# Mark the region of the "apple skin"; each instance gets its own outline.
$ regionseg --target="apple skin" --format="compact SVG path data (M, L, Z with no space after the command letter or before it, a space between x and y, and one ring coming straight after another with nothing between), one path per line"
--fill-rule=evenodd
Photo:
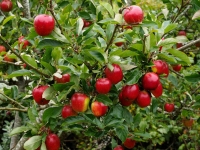
M4 0L0 3L0 7L3 12L8 12L12 10L13 5L11 1L9 0Z
M35 87L32 92L33 99L34 99L37 104L41 105L45 105L49 103L49 100L47 100L43 98L42 99L43 92L50 86L46 85L42 85L42 86Z
M159 78L158 75L152 72L149 72L145 74L142 79L142 84L144 89L149 90L155 90L157 87L160 81L159 82Z
M71 105L65 105L62 110L61 114L63 119L64 119L71 116L75 116L78 114L73 110Z
M176 64L178 65L174 65L172 66L173 70L179 72L181 70L182 66L181 64Z
M110 90L112 86L112 85L111 81L107 78L100 78L98 79L97 80L95 86L97 92L101 94L107 94Z
M91 106L92 114L93 112L94 116L99 117L103 116L107 113L108 109L108 105L107 107L104 103L101 102L96 101L92 102Z
M88 27L93 23L90 21L88 21L84 19L82 19L84 24L83 23L83 28Z
M59 150L60 146L60 141L59 137L55 134L51 133L52 134L47 135L45 142L45 143L47 150Z
M19 47L22 43L23 46L21 47L24 49L26 49L26 47L30 45L29 41L24 39L24 36L20 36L18 39Z
M179 48L183 46L183 44L181 43L176 43L176 47Z
M123 45L125 43L123 42L118 42L114 44L119 47Z
M173 103L165 103L164 107L165 111L169 112L173 112L175 107Z
M195 44L196 47L200 47L200 42L199 42Z
M186 36L186 32L184 30L180 30L178 33L178 36Z
M163 71L164 77L166 77L167 78L169 74L169 66L164 60L163 62Z
M113 150L124 150L124 149L121 145L117 145Z
M65 83L70 82L70 74L66 73L67 74L63 74L61 78L59 78L55 76L54 75L54 80L58 83Z
M151 102L151 96L150 95L147 91L143 90L145 91L141 91L138 96L137 99L137 101L136 101L139 106L143 108L149 106Z
M24 70L26 68L27 64L25 62L23 65Z
M9 57L10 56L6 55L4 57L4 61L10 62L14 62L14 59Z
M131 105L133 102L133 101L128 100L124 98L123 97L122 92L120 92L118 98L119 96L119 101L122 106L126 106L126 107Z
M132 138L126 138L125 142L123 144L126 148L131 149L134 147L135 147L136 141L131 139Z
M107 67L106 66L105 73L106 77L110 80L112 84L116 84L121 81L122 81L123 77L123 73L121 67L117 64L112 64L114 68L112 71Z
M163 69L164 65L162 60L156 60L154 61L153 62L154 66L151 67L152 71L157 74L159 75L163 74Z
M74 111L79 112L84 112L88 109L89 101L89 97L86 95L82 93L74 93L71 98L71 105Z
M133 101L136 99L139 94L140 90L139 91L139 86L136 84L132 84L134 85L127 85L122 88L122 96L123 98L128 100Z
M192 118L188 119L184 118L182 121L184 126L186 127L190 127L193 126L194 120Z
M155 90L151 90L151 93L157 98L161 96L163 92L163 88L161 83L160 82Z
M34 25L35 31L36 31L38 35L42 36L46 36L50 34L51 34L51 33L54 29L55 25L55 21L53 17L49 15L43 14L39 14L41 15L37 15L34 20Z
M125 20L127 24L137 24L141 22L142 22L142 21L144 17L143 11L142 10L139 6L133 5L128 7L124 10L123 14L124 20Z
M2 52L6 52L6 48L2 45L0 45L0 54Z

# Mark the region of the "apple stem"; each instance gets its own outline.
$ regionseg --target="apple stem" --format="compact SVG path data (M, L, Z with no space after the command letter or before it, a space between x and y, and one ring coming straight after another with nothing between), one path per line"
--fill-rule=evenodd
M0 36L0 39L7 47L8 48L13 52L11 53L14 53L22 62L27 64L27 66L28 66L32 69L36 71L38 73L48 78L49 76L49 75L42 72L28 63L22 58L20 54L19 55L16 51L15 52L13 48L12 50L12 47L4 40L2 36Z
M53 4L52 0L50 0L49 5L50 8L48 10L52 15L56 22L58 26L61 31L62 35L63 33L63 32L62 28L57 19L54 13L53 8Z
M25 110L26 109L28 109L13 99L9 97L3 93L0 92L0 94L6 98L8 99L6 100L1 99L2 101L6 101L9 100L12 104L13 106L17 105Z

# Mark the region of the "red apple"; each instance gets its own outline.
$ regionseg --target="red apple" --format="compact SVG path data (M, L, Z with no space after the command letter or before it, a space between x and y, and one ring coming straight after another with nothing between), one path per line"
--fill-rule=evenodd
M176 47L179 48L183 46L183 44L181 43L176 43Z
M10 56L6 55L4 57L4 61L10 62L14 62L14 59L9 57Z
M18 39L19 47L22 43L22 48L25 49L26 49L26 47L30 45L29 41L24 39L24 36L20 36Z
M124 149L121 145L117 145L113 150L124 150Z
M178 65L172 65L173 70L177 71L178 72L181 70L182 66L181 64L176 64Z
M58 83L66 83L70 81L70 75L66 73L67 74L63 74L61 78L59 78L55 76L54 75L54 80Z
M157 98L161 96L163 92L163 88L161 83L160 82L155 90L151 90L151 93Z
M62 118L64 118L64 119L71 116L75 116L78 114L73 110L71 105L65 105L62 110Z
M143 11L142 10L139 6L133 5L128 7L124 10L123 14L124 18L124 21L125 19L126 23L131 24L137 24L141 22L142 22L142 21L144 17Z
M51 33L54 29L55 25L55 21L53 17L49 15L43 14L39 14L41 15L37 15L34 20L34 25L35 31L36 31L38 35L42 36L46 36L50 34L51 34Z
M95 86L96 87L96 91L101 94L107 94L110 90L112 86L112 85L111 81L107 78L101 78L97 79Z
M42 96L44 92L49 86L47 85L43 85L41 86L35 87L32 92L33 99L34 99L37 104L41 105L45 105L49 103L49 100L47 100L43 98L42 97Z
M75 110L77 112L85 112L87 110L89 103L89 97L86 95L82 93L74 93L71 98L71 105L74 111Z
M119 97L119 101L122 106L130 106L133 102L133 101L125 99L124 97L123 99L122 92L120 92Z
M13 6L11 1L9 0L2 0L1 4L0 2L0 7L3 12L7 12L11 11Z
M151 102L151 98L150 94L146 91L140 91L140 92L137 98L137 103L139 106L143 108L149 106Z
M165 103L164 107L165 111L169 112L173 112L175 107L174 108L174 104L172 103Z
M123 45L125 43L123 42L118 42L114 44L119 47Z
M96 101L92 102L91 106L92 114L93 112L94 116L99 117L103 116L107 113L108 109L108 105L107 107L104 103L101 102Z
M155 90L157 87L160 81L159 82L159 78L158 75L152 72L149 72L145 74L142 79L142 84L144 89L149 90Z
M199 42L195 44L196 47L200 47L200 42Z
M184 118L182 121L185 127L191 127L193 125L194 121L194 119L190 118L191 119Z
M84 19L82 19L84 24L83 23L83 28L88 27L93 23L90 21L88 21Z
M2 52L6 52L6 48L2 45L0 45L0 54Z
M163 62L163 71L164 77L166 77L167 78L169 74L169 66L164 60Z
M164 69L164 65L162 60L157 60L153 61L154 66L151 67L152 71L157 74L159 74L157 75L163 74L164 71L163 67Z
M59 150L60 148L60 141L59 137L55 134L51 133L52 134L47 135L45 142L45 143L47 150Z
M123 73L121 67L117 64L113 64L114 69L111 71L108 67L105 69L105 73L106 77L110 80L112 84L116 84L121 81L122 81L123 77Z
M186 36L186 32L184 30L180 30L178 33L178 36Z
M27 64L24 63L23 66L24 70L26 68Z
M125 142L123 144L126 148L131 149L135 146L136 142L136 141L130 138L126 138Z
M140 87L136 84L132 84L134 85L127 85L122 88L122 94L123 98L131 101L134 101L137 97L140 91L139 88Z

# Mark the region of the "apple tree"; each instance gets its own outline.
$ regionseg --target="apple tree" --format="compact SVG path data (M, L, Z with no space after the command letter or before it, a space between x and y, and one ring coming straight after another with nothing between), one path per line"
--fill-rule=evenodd
M94 149L112 149L116 150L131 149L149 150L154 149L200 149L199 137L200 125L199 111L200 105L200 29L199 21L200 15L200 2L196 0L137 0L133 2L129 0L112 0L108 1L94 0L39 0L20 0L16 1L6 0L0 0L0 66L1 70L0 95L0 114L2 131L0 149L25 150Z

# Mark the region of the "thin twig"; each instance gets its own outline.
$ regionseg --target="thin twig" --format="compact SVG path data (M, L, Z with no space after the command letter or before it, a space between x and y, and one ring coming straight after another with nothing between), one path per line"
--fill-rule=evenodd
M2 37L3 36L0 36L0 40L5 44L6 44L6 45L12 52L13 53L24 63L28 64L26 65L28 66L33 70L34 70L38 73L48 78L50 76L42 72L28 63L22 58L20 54L19 54L13 49L12 48Z
M170 69L170 71L183 78L183 76L177 72L172 69Z
M199 42L200 42L200 37L199 39L192 41L189 43L177 49L178 50L183 51L188 48Z
M1 107L0 106L0 110L5 110L14 111L27 112L27 109L23 109L15 108Z
M23 66L23 64L19 64L11 62L5 61L1 61L2 63L9 64L17 66Z

